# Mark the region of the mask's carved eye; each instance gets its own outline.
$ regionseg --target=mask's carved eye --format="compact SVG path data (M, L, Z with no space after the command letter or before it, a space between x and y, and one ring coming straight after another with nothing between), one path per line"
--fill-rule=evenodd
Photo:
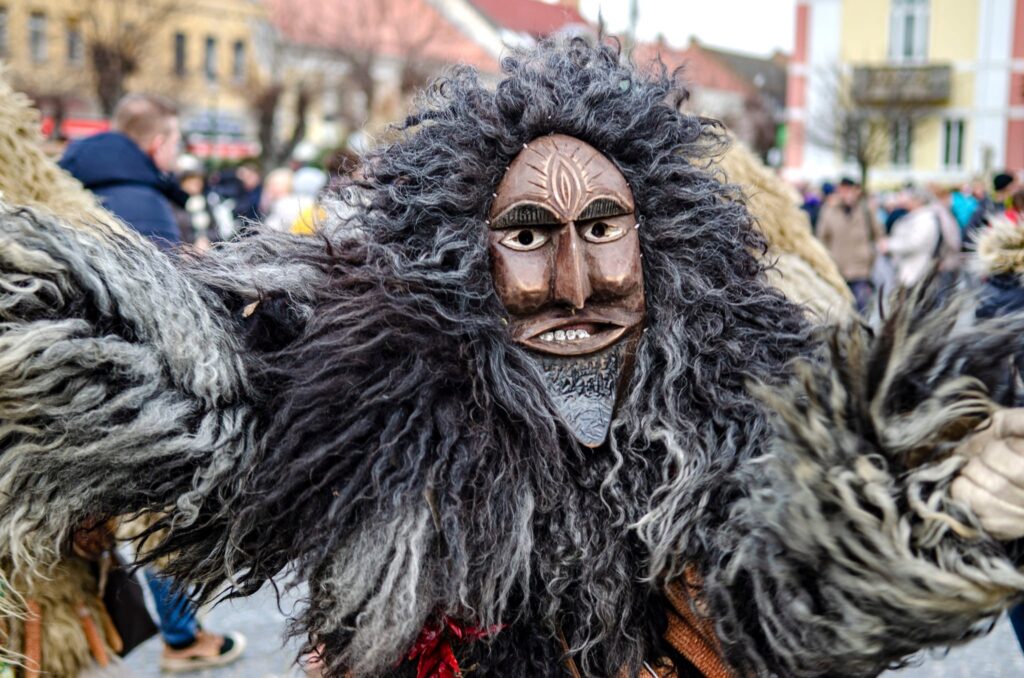
M603 221L599 221L584 226L581 232L582 237L589 242L596 243L606 243L614 241L624 236L627 231L626 229Z
M529 251L537 249L542 246L549 240L549 236L544 230L530 228L528 229L518 229L512 230L501 240L501 244L513 250L520 251Z

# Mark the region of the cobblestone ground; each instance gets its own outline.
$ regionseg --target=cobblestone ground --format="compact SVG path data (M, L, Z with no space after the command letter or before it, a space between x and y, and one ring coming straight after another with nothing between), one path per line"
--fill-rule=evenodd
M282 638L285 616L277 607L272 592L265 590L249 599L222 604L211 611L204 622L212 630L238 630L246 635L249 642L244 659L225 669L177 675L193 678L298 678L299 674L292 663L298 649L293 645L283 646ZM1008 623L1004 618L989 636L977 640L944 656L926 657L919 665L884 674L884 678L1018 678L1024 675L1024 659ZM160 643L154 639L132 653L127 662L133 676L156 677L161 675L158 666ZM282 609L287 613L295 602L295 597L282 600Z

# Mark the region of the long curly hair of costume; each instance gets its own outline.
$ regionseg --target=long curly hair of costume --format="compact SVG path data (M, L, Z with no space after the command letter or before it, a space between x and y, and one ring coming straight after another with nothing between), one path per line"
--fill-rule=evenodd
M230 331L241 336L248 407L240 415L241 435L210 445L205 466L189 456L193 492L181 496L180 482L150 483L148 507L138 500L142 482L107 473L102 456L76 457L75 480L112 507L130 493L132 508L169 508L167 537L147 557L169 556L168 573L201 584L200 595L210 595L226 582L243 595L288 572L308 582L308 599L292 629L324 652L329 675L396 675L416 667L396 668L425 626L446 617L490 632L487 638L455 652L486 676L562 675L567 654L585 675L636 674L643 659L664 654L659 639L666 619L659 586L691 566L703 571L719 558L711 549L738 491L725 481L740 462L759 454L770 432L763 410L747 391L749 381L770 381L811 344L804 314L764 280L764 245L736 188L718 180L708 166L725 142L717 122L679 112L682 89L666 70L643 76L622 61L616 47L575 41L546 42L503 59L504 79L492 90L471 69L459 68L427 90L396 141L368 156L357 195L365 203L313 239L263 232L177 265ZM571 135L593 145L617 165L632 187L637 207L649 318L606 447L592 451L576 445L555 414L534 358L510 339L491 275L484 222L495 187L523 145L549 132ZM198 400L188 414L200 423L165 433L192 451L211 402ZM231 362L231 350L212 343L203 364ZM111 336L95 331L95 350L136 336ZM171 301L160 327L178 327ZM103 428L105 411L96 409L89 431ZM62 422L63 444L76 435L73 423ZM172 464L172 445L150 454ZM194 343L201 324L180 329ZM60 495L59 479L51 479L48 496ZM146 426L159 424L159 412L151 411ZM134 420L116 411L124 427Z

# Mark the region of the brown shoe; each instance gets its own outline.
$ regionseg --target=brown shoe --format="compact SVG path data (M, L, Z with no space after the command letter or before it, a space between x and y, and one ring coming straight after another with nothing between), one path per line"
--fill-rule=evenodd
M246 645L245 637L236 632L222 635L200 630L192 644L182 649L173 649L165 644L160 664L162 671L175 672L194 671L227 665L236 660L242 655Z

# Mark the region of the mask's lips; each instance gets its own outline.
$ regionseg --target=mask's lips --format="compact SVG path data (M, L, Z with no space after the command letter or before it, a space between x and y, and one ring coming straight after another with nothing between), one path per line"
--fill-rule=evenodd
M627 332L641 322L642 314L616 309L608 309L600 312L582 312L575 315L562 315L555 317L538 319L523 326L516 332L516 340L529 349L543 353L562 356L577 356L598 352L614 344Z

